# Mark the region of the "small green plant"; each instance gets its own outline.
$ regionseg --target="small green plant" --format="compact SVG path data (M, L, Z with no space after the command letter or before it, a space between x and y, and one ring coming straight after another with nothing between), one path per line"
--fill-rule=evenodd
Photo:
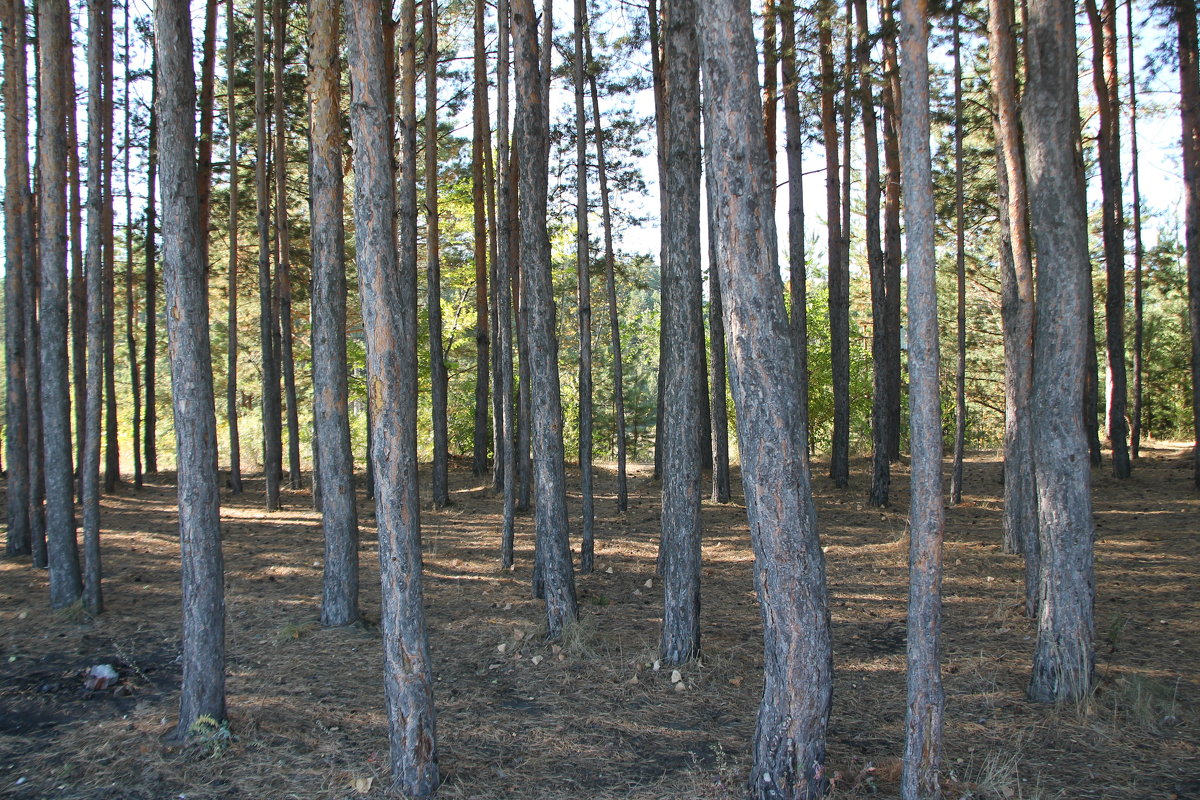
M220 758L232 745L237 739L232 732L227 721L223 720L219 722L210 715L201 715L188 729L188 742L192 749L208 758Z
M317 624L311 621L303 622L290 622L282 626L277 633L277 640L280 642L300 640L318 628Z

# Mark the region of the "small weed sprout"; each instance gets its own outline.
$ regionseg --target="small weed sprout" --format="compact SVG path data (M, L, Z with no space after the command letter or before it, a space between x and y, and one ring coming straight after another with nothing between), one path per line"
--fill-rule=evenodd
M197 752L208 758L220 758L238 739L232 732L227 721L218 721L210 715L202 715L189 727L188 734L189 745Z

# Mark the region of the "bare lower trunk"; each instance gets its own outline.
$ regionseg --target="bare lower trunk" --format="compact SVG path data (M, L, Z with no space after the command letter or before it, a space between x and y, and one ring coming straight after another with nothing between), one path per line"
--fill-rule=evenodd
M1133 394L1131 416L1131 458L1139 459L1142 428L1142 384L1144 333L1143 318L1143 247L1137 125L1138 116L1137 95L1137 81L1135 65L1135 42L1133 24L1133 3L1126 3L1126 28L1128 47L1130 140L1131 164L1132 217L1134 236L1134 276L1133 280L1134 346L1132 356L1133 380Z
M302 487L298 406L293 348L290 221L287 180L288 158L284 92L286 76L285 69L285 47L287 35L288 7L286 0L273 0L274 52L274 101L275 135L276 228L278 252L275 278L278 301L278 331L280 348L276 352L284 383L288 437L288 472L290 489L298 489Z
M131 20L128 6L126 4L124 26L124 128L123 148L124 170L124 185L126 198L125 219L125 241L126 259L125 282L126 326L126 345L129 362L132 411L131 429L133 444L134 470L134 484L136 488L143 488L143 470L141 452L141 400L139 366L137 358L136 325L135 321L137 312L134 294L133 242L133 221L130 161L132 148L131 130L130 73L130 38Z
M509 568L513 565L514 519L518 478L514 412L513 365L513 317L512 276L515 260L511 245L514 239L512 225L512 208L516 200L510 179L509 114L509 0L499 0L497 7L498 23L497 99L498 107L497 131L498 143L497 255L496 286L497 347L499 352L501 382L497 389L501 397L502 416L499 421L503 450L498 456L503 461L503 481L502 566Z
M474 7L472 178L476 307L476 370L474 414L472 472L477 476L485 475L487 468L489 378L490 346L488 304L488 237L484 159L485 143L489 136L485 113L488 86L484 21L485 2L477 0ZM496 462L500 461L500 448L496 448ZM490 149L490 141L485 146Z
M1177 9L1180 64L1182 141L1185 193L1185 248L1188 277L1188 303L1191 339L1192 398L1195 433L1194 460L1194 483L1200 489L1200 376L1200 329L1200 85L1196 3L1192 0L1179 0Z
M100 107L103 129L101 157L104 192L102 201L103 229L103 326L104 348L104 491L113 492L120 481L117 402L115 375L115 270L113 164L113 133L114 129L112 15L111 2L104 5L104 31L100 56L101 62L103 90Z
M229 138L229 258L227 292L228 311L227 320L227 343L228 353L226 411L229 431L230 465L229 489L235 494L242 494L240 442L238 404L238 308L239 234L238 215L239 191L237 125L235 79L237 43L234 0L228 0L226 49L228 131L232 132Z
M150 112L148 139L147 196L145 262L145 335L144 380L145 404L144 435L143 439L145 470L149 473L157 472L157 451L156 428L157 418L156 393L157 333L157 286L156 269L157 261L156 238L157 124L157 113L154 107L157 96L157 70L156 63L152 68L152 106Z
M955 376L955 433L950 497L953 504L961 504L963 489L963 465L967 419L965 387L966 375L966 295L963 148L963 112L961 46L961 9L956 5L954 11L953 35L955 202L957 358Z
M271 249L269 224L270 204L267 173L267 127L265 63L265 0L255 0L255 77L256 159L255 175L258 245L258 277L260 308L260 333L262 388L263 462L267 510L279 509L280 476L282 468L282 445L278 363L274 343L275 317L271 288L270 255Z
M883 0L880 8L884 61L884 77L881 95L883 111L883 146L887 176L884 189L884 283L885 295L883 325L885 330L886 355L884 365L887 388L886 431L888 461L895 462L900 458L901 395L901 251L900 196L901 182L899 112L901 97L895 23L892 11L894 0Z
M425 213L427 231L426 264L427 290L427 309L429 324L431 399L433 442L432 483L433 506L440 508L449 505L448 480L448 436L447 409L448 375L445 360L441 303L441 274L439 256L438 184L437 85L436 75L438 59L435 0L422 0L425 85Z
M590 266L591 258L588 219L589 210L588 197L586 115L584 102L585 68L584 29L588 26L586 0L575 0L574 65L575 99L577 195L576 199L577 245L578 320L580 337L579 395L579 460L581 475L582 506L580 568L583 575L592 572L594 557L594 510L592 464L592 356Z
M710 175L706 174L706 187L709 199L708 205L709 277L709 320L711 359L710 383L712 400L713 478L712 501L727 504L731 499L727 397L727 375L723 301L720 288L719 266L717 261L718 245L716 240L718 224L713 212L717 203L712 193L717 190Z

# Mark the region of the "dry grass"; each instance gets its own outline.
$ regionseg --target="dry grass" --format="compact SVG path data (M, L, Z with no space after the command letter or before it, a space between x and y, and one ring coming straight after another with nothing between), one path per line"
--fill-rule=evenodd
M262 513L259 484L241 498L225 498L229 726L208 729L188 748L168 748L160 739L173 728L178 685L178 597L173 487L165 480L136 493L127 488L105 500L106 614L96 619L49 612L44 575L17 561L0 561L0 797L159 800L163 798L383 798L388 780L377 617L379 587L370 506L363 504L363 605L369 619L361 626L330 631L317 625L322 553L319 525L306 493L291 493L286 511ZM427 612L435 667L443 798L703 798L741 798L761 681L761 635L743 507L705 504L703 659L682 670L683 692L655 664L662 595L653 569L659 528L656 488L644 471L633 477L630 511L618 516L611 497L598 497L597 571L578 580L582 617L559 645L544 642L541 604L530 596L531 519L518 519L518 568L498 569L499 501L465 471L453 473L453 507L424 513ZM1070 707L1040 707L1024 700L1034 628L1021 612L1020 560L1000 553L1000 465L983 455L967 464L967 503L948 511L945 556L946 795L955 798L1200 798L1200 607L1200 539L1194 534L1198 507L1183 450L1151 451L1126 483L1096 473L1098 686L1090 700ZM904 706L904 614L906 594L906 474L894 480L901 493L890 510L866 508L864 463L845 492L818 479L819 518L828 560L837 674L828 750L835 798L896 797ZM117 692L85 693L80 675L95 663L114 663L123 678ZM600 490L611 490L611 476L600 475Z

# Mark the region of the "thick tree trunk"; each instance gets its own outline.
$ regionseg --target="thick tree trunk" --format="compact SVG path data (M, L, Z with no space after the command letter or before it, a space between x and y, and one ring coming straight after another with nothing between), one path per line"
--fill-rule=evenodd
M1093 524L1086 438L1079 404L1084 380L1087 309L1091 303L1087 242L1087 223L1082 190L1082 166L1075 146L1079 122L1076 77L1076 47L1074 5L1066 0L1029 0L1026 44L1027 88L1022 108L1027 147L1029 196L1034 246L1038 254L1037 298L1038 316L1035 344L1032 408L1037 435L1034 446L1042 561L1039 617L1030 698L1042 702L1075 701L1087 696L1092 683L1094 663L1093 636Z
M909 569L910 580L907 619L907 706L901 795L906 800L936 800L942 795L939 780L944 699L940 668L941 586L944 515L942 491L942 435L939 381L939 343L937 309L936 225L930 147L928 35L929 14L926 0L902 0L900 37L902 96L902 167L905 214L909 338L911 478ZM957 21L954 49L957 57Z
M488 86L485 29L485 0L476 0L474 9L472 173L476 310L476 378L474 411L472 471L475 476L483 476L487 470L490 341L489 334L488 245L487 211L485 199L484 155L485 147L490 149L490 134L486 120L486 107ZM496 448L496 463L501 461L500 450ZM501 427L498 414L496 430Z
M338 49L340 13L337 0L312 0L309 5L309 77L312 262L313 385L317 475L313 487L320 486L325 552L321 623L331 626L346 625L358 620L359 538L348 411L348 384L346 356L346 309L347 299L344 245L343 150L340 105L340 69Z
M134 278L132 237L134 226L132 208L131 170L130 165L132 145L131 129L130 68L131 59L130 42L131 21L128 4L126 4L124 26L124 135L123 139L124 183L126 204L125 213L125 241L126 261L125 276L126 338L127 356L129 360L132 411L131 430L133 445L134 471L134 486L140 489L143 484L143 470L141 452L141 400L139 367L137 358L135 285Z
M522 269L522 304L527 311L526 317L531 395L539 400L533 405L531 425L536 487L535 521L540 579L546 602L548 637L558 639L577 616L574 576L569 545L566 505L561 403L555 328L556 309L553 293L549 241L546 227L548 152L548 124L546 95L538 56L537 25L532 0L516 0L512 3L517 105L516 145L520 164L520 210Z
M40 406L43 420L42 443L44 458L45 522L52 608L65 608L80 600L82 591L73 502L73 466L67 350L68 335L67 320L68 297L66 227L66 105L73 100L67 96L66 71L71 68L70 14L65 0L40 0L38 8L40 49L38 152L39 163L38 238L40 249L40 313L37 320L40 343Z
M950 494L952 504L962 504L963 470L967 412L965 391L966 369L966 303L964 195L963 156L963 115L961 41L961 4L955 4L953 11L953 46L954 120L956 283L957 356L955 378L955 433Z
M376 0L346 3L348 60L352 91L351 118L355 188L357 263L366 340L369 393L374 431L371 456L375 470L382 592L381 624L384 644L384 678L388 711L392 791L419 797L432 795L438 783L431 666L422 603L420 533L416 439L417 330L415 160L415 12L412 0L403 1L398 29L402 83L399 163L403 166L399 224L403 256L397 260L394 210L397 196L392 167L392 135L387 123L387 96L394 86L384 69L382 13Z
M422 0L425 86L425 187L427 308L430 332L429 340L430 354L432 428L433 436L432 491L433 506L439 508L449 505L448 476L448 429L447 412L448 375L445 359L441 302L441 277L439 247L438 193L437 73L438 56L435 0Z
M683 664L699 654L701 502L700 395L706 390L702 382L703 351L702 288L700 241L700 104L697 5L693 0L665 0L663 9L665 34L663 64L665 145L662 206L663 210L662 320L664 346L660 366L664 406L659 430L662 441L662 510L660 567L664 593L664 613L660 655L667 664Z
M1126 423L1127 391L1124 326L1125 318L1125 231L1121 165L1119 76L1117 65L1116 0L1085 0L1093 36L1093 81L1098 101L1100 129L1097 151L1101 170L1103 238L1107 279L1105 309L1107 367L1106 374L1106 427L1112 454L1112 469L1115 478L1128 478L1131 470Z
M25 10L22 0L5 0L0 15L0 34L3 38L4 75L3 90L5 114L5 276L6 448L8 473L7 488L7 533L6 552L8 556L32 555L33 546L30 519L30 468L29 407L38 403L37 397L31 405L27 392L27 360L38 356L29 350L25 334L25 316L34 312L25 303L25 281L34 253L25 249L26 242L33 238L26 230L31 220L29 205L28 120L25 30Z
M152 102L150 112L148 137L147 198L145 246L145 347L144 370L145 411L143 444L144 450L145 472L157 473L157 451L156 428L157 418L156 391L157 335L157 288L156 265L158 255L156 247L156 193L158 149L157 144L157 61L152 63L151 88Z
M282 468L282 441L278 362L274 344L275 318L271 287L270 257L271 249L269 216L270 202L267 173L268 154L265 63L267 57L265 43L265 0L255 0L255 51L254 70L255 92L256 148L255 176L258 243L258 269L262 384L263 460L267 510L279 509L280 480Z
M1144 336L1143 313L1143 247L1137 125L1138 116L1135 41L1133 23L1133 3L1126 3L1126 28L1128 47L1129 87L1129 105L1131 168L1132 214L1134 237L1134 277L1133 281L1134 345L1132 356L1133 378L1133 394L1131 415L1131 459L1139 459L1142 428L1142 385Z
M1192 398L1195 433L1194 460L1194 483L1200 489L1200 55L1198 51L1197 10L1195 0L1177 0L1178 43L1181 89L1182 155L1185 191L1185 248L1188 277L1188 302L1191 337Z
M226 56L227 90L227 125L229 133L229 258L227 292L228 311L227 320L227 340L228 352L226 410L229 433L230 467L229 488L233 494L242 494L240 439L238 415L238 317L239 227L238 223L239 189L236 95L235 82L237 43L234 0L227 0Z
M765 686L755 732L749 791L753 798L817 798L825 792L825 743L831 699L832 660L824 561L818 540L805 441L800 418L799 387L793 341L783 303L765 142L758 122L762 114L753 68L756 56L749 2L742 0L710 0L699 5L704 57L706 149L718 199L718 266L730 339L732 387L736 407L743 479L755 562L755 582L763 618Z
M803 182L803 126L800 108L799 74L797 69L796 4L791 0L781 6L781 27L783 47L782 64L788 181L788 228L789 288L791 309L790 324L797 363L801 424L805 432L805 441L809 443L809 394L807 284Z
M884 77L881 95L883 111L883 146L887 176L884 191L884 278L885 296L883 325L885 330L886 355L884 365L888 400L886 434L888 459L894 463L900 459L901 396L902 392L901 369L901 240L900 204L901 182L899 109L901 102L901 93L893 6L894 0L882 0L880 10L884 63Z
M180 0L161 0L156 7L156 52L163 87L156 106L161 123L163 210L164 280L171 359L172 393L176 439L182 579L183 637L183 674L177 739L187 738L202 715L221 722L225 717L224 666L224 591L221 543L215 411L210 354L207 282L201 241L194 127L195 90L190 21L187 4Z
M496 456L503 461L503 511L501 559L503 567L508 568L513 564L514 530L517 483L517 455L514 437L515 413L513 381L513 301L512 292L515 257L512 246L514 239L513 221L514 185L510 180L509 112L510 34L510 17L508 0L498 0L497 114L498 168L496 291L497 346L499 353L501 382L497 389L501 396L502 416L499 421L503 450Z
M284 383L288 437L288 466L289 485L293 490L302 488L300 449L299 419L293 347L290 223L287 179L288 160L287 145L287 127L284 98L286 74L285 49L287 36L288 0L274 0L273 7L274 50L273 93L276 143L274 161L276 189L275 195L278 256L275 279L278 302L278 331L280 348L277 353Z
M1033 465L1033 421L1031 404L1034 332L1034 277L1028 227L1028 205L1016 82L1016 45L1013 31L1015 23L1013 0L991 0L989 7L989 63L996 108L994 119L1002 233L1001 286L1002 297L1001 318L1005 357L1004 500L1004 550L1024 554L1026 609L1031 618L1036 613L1039 579L1039 546L1036 480Z

